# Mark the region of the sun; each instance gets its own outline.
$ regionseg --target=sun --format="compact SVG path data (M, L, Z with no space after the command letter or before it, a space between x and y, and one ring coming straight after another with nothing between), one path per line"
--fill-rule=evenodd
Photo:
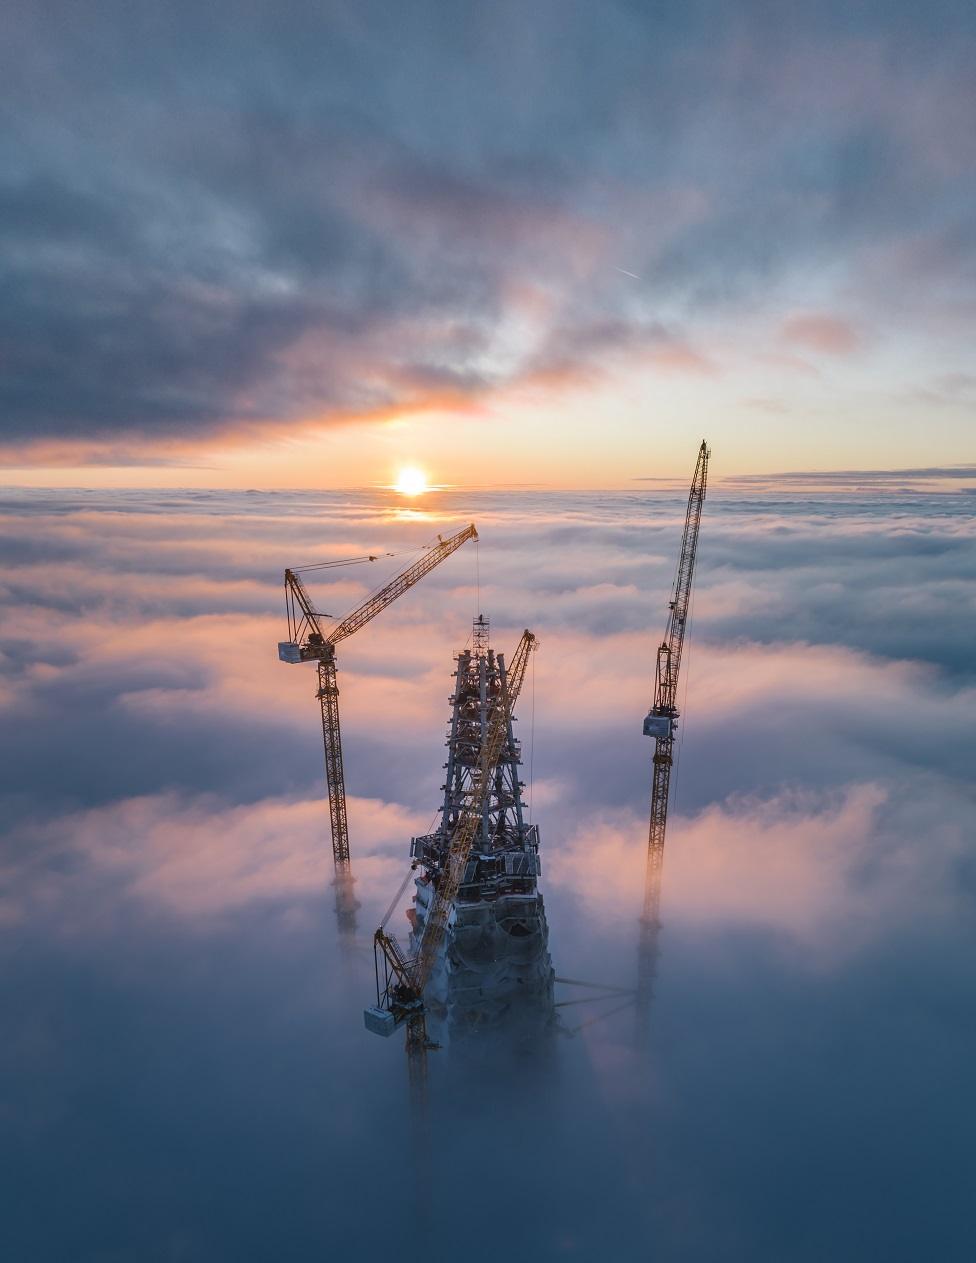
M423 471L416 467L402 467L399 472L393 489L405 496L412 497L421 495L429 490L427 479Z

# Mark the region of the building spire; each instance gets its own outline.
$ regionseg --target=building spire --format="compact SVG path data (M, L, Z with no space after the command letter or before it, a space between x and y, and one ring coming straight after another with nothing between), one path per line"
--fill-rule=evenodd
M489 619L480 613L473 621L472 638L473 653L477 657L482 657L486 655L489 649Z
M539 882L539 826L527 823L522 802L523 785L519 778L521 755L510 712L505 715L505 739L491 776L478 830L458 888L446 952L425 992L431 1011L445 1014L454 1033L469 1032L519 1014L532 1031L546 1028L553 1015L553 972L548 952L548 930ZM422 875L417 878L415 902L409 914L415 946L420 942L435 894L447 870L450 843L479 775L485 735L509 692L505 659L489 647L489 619L481 614L474 620L471 648L462 650L456 661L440 818L433 833L412 839L411 854ZM446 1033L438 1029L439 1042Z

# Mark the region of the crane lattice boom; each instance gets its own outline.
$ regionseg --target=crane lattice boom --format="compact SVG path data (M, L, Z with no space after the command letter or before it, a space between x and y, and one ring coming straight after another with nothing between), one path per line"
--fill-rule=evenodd
M418 560L406 568L327 633L321 620L327 617L316 610L298 573L287 568L284 575L289 639L278 644L279 659L289 663L316 662L318 671L317 697L320 702L337 893L337 910L341 928L351 930L355 904L351 892L351 866L339 713L335 645L361 628L470 539L479 538L474 523L445 540L441 538Z
M354 611L341 620L329 633L325 632L320 621L325 616L316 611L298 574L290 569L285 571L286 603L288 618L289 641L279 642L279 657L284 661L293 662L314 660L323 656L338 643L360 629L470 539L479 539L475 525L471 524L446 540L438 536L437 544L426 550L423 556L402 571Z
M469 540L479 538L473 523L445 541L439 535L438 543L425 552L421 558L392 579L388 584L351 614L345 617L329 634L328 640L334 645L357 631Z

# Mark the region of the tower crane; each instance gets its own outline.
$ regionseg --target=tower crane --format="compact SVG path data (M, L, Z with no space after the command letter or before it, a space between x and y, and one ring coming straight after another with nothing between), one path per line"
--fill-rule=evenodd
M433 875L435 894L414 958L409 958L392 935L382 925L373 936L376 965L377 1005L364 1011L367 1028L378 1034L389 1035L405 1022L407 1026L407 1052L411 1083L415 1099L423 1095L426 1070L426 1051L433 1046L428 1041L422 993L435 965L438 951L447 932L450 914L464 876L473 843L480 830L495 771L507 741L512 712L523 683L531 653L537 646L537 637L525 629L507 672L499 654L502 689L501 704L495 707L483 738L478 761L467 788L441 869Z
M473 523L447 539L439 538L422 557L402 571L328 632L324 628L321 619L329 617L316 611L297 570L286 569L284 575L288 639L278 643L279 660L291 664L317 662L318 682L317 698L320 702L336 883L336 910L340 931L347 935L353 932L356 906L352 891L352 877L338 701L336 645L360 629L470 539L479 538Z
M688 501L679 559L664 638L657 652L654 696L652 706L643 723L643 734L655 740L649 831L644 896L640 927L638 962L637 1011L639 1038L645 1037L658 953L660 892L670 787L673 747L679 714L677 703L678 678L689 611L701 516L706 493L708 463L711 454L704 440L700 446Z

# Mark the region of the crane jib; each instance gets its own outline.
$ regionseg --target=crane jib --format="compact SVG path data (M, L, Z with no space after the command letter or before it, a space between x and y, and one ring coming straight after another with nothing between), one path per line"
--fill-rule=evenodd
M289 568L284 574L288 639L278 643L279 660L292 664L314 661L317 665L318 685L316 696L320 704L326 778L336 883L336 910L341 933L353 934L356 903L352 893L352 876L342 751L335 650L336 643L357 631L470 539L478 539L477 531L473 523L447 539L441 538L416 562L405 569L336 626L329 634L320 621L326 616L316 611L299 575Z
M327 656L338 643L360 629L469 540L479 538L474 523L445 540L440 538L420 559L402 571L345 618L330 632L326 632L320 620L325 617L315 610L300 577L290 569L285 571L286 606L289 639L278 643L279 660L294 664L315 660Z

